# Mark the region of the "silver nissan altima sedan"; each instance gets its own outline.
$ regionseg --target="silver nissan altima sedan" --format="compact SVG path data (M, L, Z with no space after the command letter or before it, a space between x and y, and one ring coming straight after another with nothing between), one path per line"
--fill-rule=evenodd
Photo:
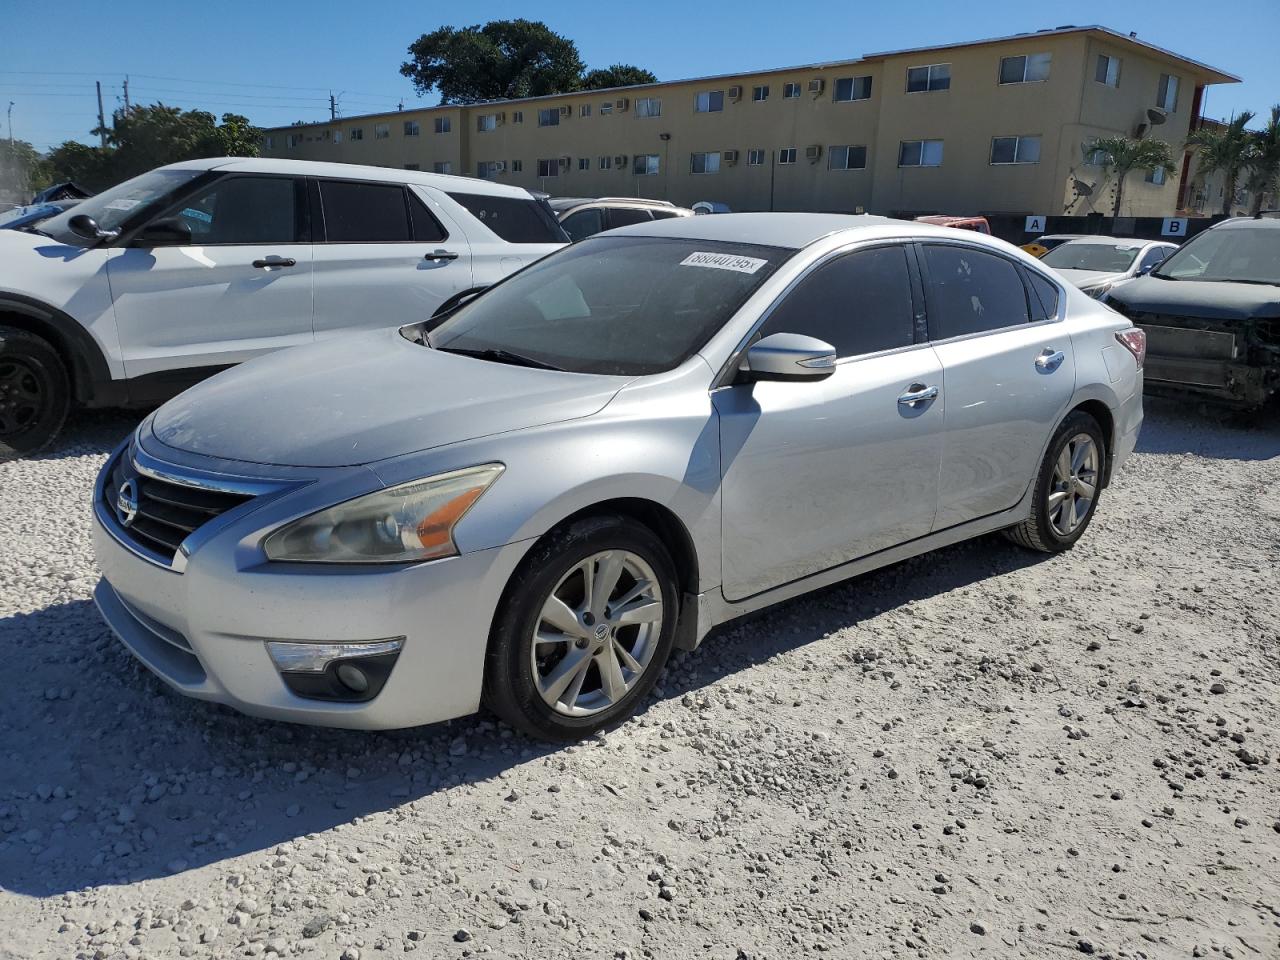
M225 372L160 407L109 458L94 489L95 548L104 575L95 598L110 627L143 663L178 691L268 718L355 728L398 728L459 717L485 705L518 728L545 739L576 739L628 717L648 695L673 648L694 649L715 626L745 613L944 545L1000 529L1028 549L1066 551L1086 531L1107 481L1134 448L1141 420L1143 333L1012 246L986 236L877 217L763 213L672 219L611 231L555 253L433 320L277 353Z

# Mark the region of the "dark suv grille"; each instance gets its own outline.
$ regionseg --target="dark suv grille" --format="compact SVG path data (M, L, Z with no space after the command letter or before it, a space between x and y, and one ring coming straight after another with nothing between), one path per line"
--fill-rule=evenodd
M182 543L192 532L223 513L251 499L248 495L205 489L139 474L126 474L127 456L120 458L104 488L104 506L117 517L122 533L136 544L171 561ZM119 490L127 479L132 479L137 501L137 514L127 526L117 507Z

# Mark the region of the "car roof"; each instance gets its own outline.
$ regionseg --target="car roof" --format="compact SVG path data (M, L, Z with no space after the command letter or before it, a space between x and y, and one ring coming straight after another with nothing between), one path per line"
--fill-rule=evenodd
M425 185L448 191L463 191L473 194L527 198L532 194L525 188L474 178L395 168L328 162L262 158L219 157L188 161L169 165L163 169L234 170L239 172L280 174Z
M1269 218L1251 218L1239 217L1222 221L1213 225L1210 229L1218 230L1229 229L1280 229L1280 220Z
M639 236L744 243L795 249L800 249L835 233L865 233L869 236L882 235L886 237L924 236L991 244L1006 247L1003 241L995 241L983 234L878 216L813 213L734 213L672 218L618 228L608 232L608 236Z
M1091 244L1106 245L1142 246L1153 244L1164 244L1172 246L1177 246L1169 241L1122 237L1090 236L1078 237L1068 241L1060 246L1083 245Z
M614 197L607 196L594 198L586 197L561 197L549 198L548 203L556 210L564 210L572 207L593 204L681 209L670 201L656 199L633 197Z

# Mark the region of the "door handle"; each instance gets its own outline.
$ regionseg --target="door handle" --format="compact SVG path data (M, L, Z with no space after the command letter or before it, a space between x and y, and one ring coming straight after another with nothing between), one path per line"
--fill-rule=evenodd
M438 249L429 253L424 256L424 260L433 262L448 261L452 261L458 259L460 255L456 252L442 249Z
M1035 365L1038 370L1045 373L1052 373L1062 364L1065 359L1065 354L1061 351L1054 351L1050 348L1046 348L1035 360Z
M296 265L296 260L293 258L289 258L273 255L265 258L254 260L251 265L255 268L292 267Z
M921 384L912 384L910 388L897 398L898 404L914 408L916 404L932 400L938 396L940 389L936 386L925 386Z

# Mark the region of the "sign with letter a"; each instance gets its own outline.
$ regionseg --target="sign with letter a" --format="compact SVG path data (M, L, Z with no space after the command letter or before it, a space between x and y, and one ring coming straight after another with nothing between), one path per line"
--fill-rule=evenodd
M1030 216L1026 217L1024 232L1029 233L1043 233L1045 229L1046 217L1042 215L1038 216Z

